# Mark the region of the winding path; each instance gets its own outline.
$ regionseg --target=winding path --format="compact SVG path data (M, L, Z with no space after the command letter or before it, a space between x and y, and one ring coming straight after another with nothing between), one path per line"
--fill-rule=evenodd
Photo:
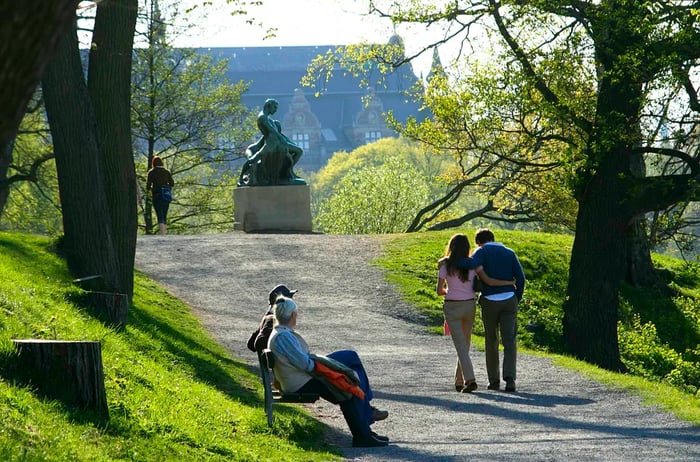
M374 389L376 406L390 411L390 418L374 425L375 431L390 436L392 444L385 448L366 449L352 448L350 436L338 408L320 401L309 408L332 428L328 438L341 447L347 459L355 461L630 461L700 461L700 428L640 403L640 399L625 392L610 389L569 370L554 366L549 359L520 354L518 368L518 392L512 394L485 390L485 367L482 352L471 351L480 388L473 394L456 394L451 381L456 355L449 338L427 334L416 320L417 315L383 278L380 270L369 263L381 250L381 236L337 236L306 234L249 234L234 232L215 235L183 236L139 236L135 265L190 305L212 335L237 356L256 364L256 358L244 347L247 336L255 328L267 304L267 291L279 282L300 290L295 297L300 307L298 328L315 352L322 353L349 347L356 349L365 362Z

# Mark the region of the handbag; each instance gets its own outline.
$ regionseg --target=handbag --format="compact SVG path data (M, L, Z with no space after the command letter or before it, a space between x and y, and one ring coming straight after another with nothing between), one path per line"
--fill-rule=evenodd
M171 202L173 198L172 197L172 193L171 186L169 185L162 185L160 189L160 195L162 199L166 202Z

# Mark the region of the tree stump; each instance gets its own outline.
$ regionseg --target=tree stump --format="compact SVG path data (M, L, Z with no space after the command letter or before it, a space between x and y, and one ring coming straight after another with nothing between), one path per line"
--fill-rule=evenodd
M88 302L98 313L103 322L117 329L122 329L126 326L129 301L127 295L113 292L90 291L87 295Z
M39 393L80 409L94 411L99 417L108 419L108 412L101 355L101 343L93 341L61 341L28 339L26 340L12 340L18 352L20 374L36 387Z

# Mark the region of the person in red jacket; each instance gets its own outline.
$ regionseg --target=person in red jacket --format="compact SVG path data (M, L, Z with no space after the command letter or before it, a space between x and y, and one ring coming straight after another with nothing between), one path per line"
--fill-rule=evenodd
M159 156L154 156L152 160L152 168L148 171L146 189L151 192L153 206L156 213L160 234L166 234L167 230L167 215L170 202L172 199L170 188L174 187L174 181L170 171L165 168L163 161Z

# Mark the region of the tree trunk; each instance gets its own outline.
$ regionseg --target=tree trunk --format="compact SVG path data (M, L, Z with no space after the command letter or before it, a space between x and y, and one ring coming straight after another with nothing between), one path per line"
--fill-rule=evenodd
M21 367L22 375L44 395L58 400L68 405L93 411L101 418L108 419L109 415L104 384L104 378L100 343L89 341L52 341L31 339L33 340L13 340L18 353L18 357Z
M632 192L627 188L632 172L634 146L639 146L639 117L642 101L642 87L631 68L613 60L617 56L624 56L624 50L615 49L612 53L608 47L628 45L627 37L613 37L599 50L599 57L606 71L601 81L596 112L596 127L589 141L587 156L591 172L590 177L578 196L579 206L576 226L576 235L573 244L563 322L563 334L566 345L576 357L613 371L624 370L620 359L617 329L620 284L627 274L628 235L634 214L626 200Z
M616 204L614 186L610 186L610 179L604 180L597 174L587 189L585 200L580 201L577 222L576 233L572 250L563 324L563 336L569 350L578 358L614 371L622 370L619 354L617 329L620 282L625 274L625 263L627 222L621 216L619 208Z
M0 217L2 217L3 211L9 197L9 193L10 189L7 180L8 171L13 159L14 142L11 140L6 145L0 145Z
M646 221L643 215L634 218L628 234L627 248L627 269L625 281L637 287L650 287L655 285L658 281L651 258L651 252L649 246L649 239L645 230Z
M138 7L138 0L110 0L98 3L88 70L88 87L95 111L102 155L114 248L119 276L118 292L126 294L130 303L133 296L133 276L137 231L137 202L136 177L132 150L130 109L131 74L133 39Z
M46 110L53 141L63 217L65 255L71 272L77 277L101 275L103 283L100 290L115 292L119 286L112 240L112 235L101 161L94 115L86 87L78 49L77 33L75 26L60 44L53 59L47 67L42 83Z
M57 0L48 2L44 0L27 0L19 2L3 2L0 6L0 102L0 147L4 147L14 138L29 101L39 82L46 66L54 52L58 42L70 28L71 23L74 19L78 0Z
M631 284L637 287L649 287L654 285L658 279L654 271L649 244L649 238L646 229L646 220L643 214L635 217L632 221L628 235L627 264L626 281ZM644 158L642 154L635 154L631 156L630 169L632 175L641 178L646 177L647 172ZM639 137L641 140L641 131L639 130Z

